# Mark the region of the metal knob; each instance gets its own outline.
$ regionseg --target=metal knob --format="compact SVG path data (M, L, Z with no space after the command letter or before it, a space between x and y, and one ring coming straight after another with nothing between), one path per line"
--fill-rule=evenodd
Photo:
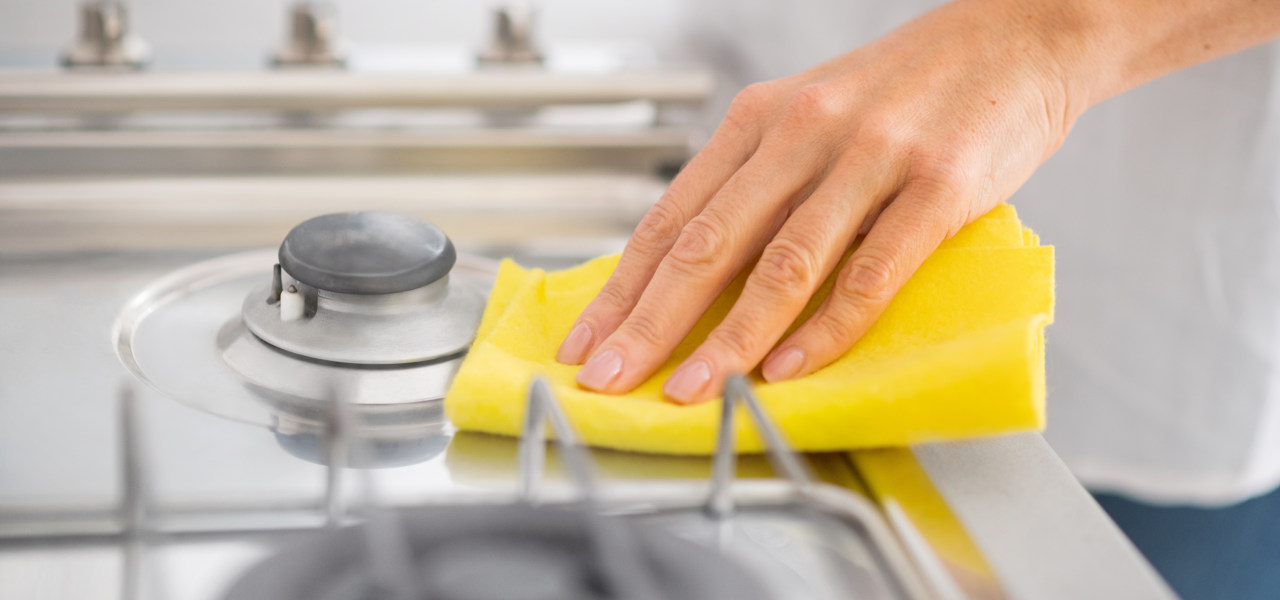
M497 6L494 10L494 35L490 45L479 53L478 58L481 63L498 64L539 64L544 59L533 38L533 28L535 11L528 5Z
M272 58L272 65L278 67L342 67L346 62L337 49L336 30L336 14L331 5L312 2L300 2L293 5L290 11L288 36L284 45Z
M128 31L128 13L126 5L121 2L105 0L98 2L88 2L81 5L79 37L65 50L61 57L62 66L69 68L109 68L140 69L148 62L150 50L146 42Z
M279 262L284 271L303 284L325 291L353 294L385 294L409 291L431 284L448 274L457 259L452 241L439 228L415 218L384 212L366 211L323 215L298 224L286 237L279 250Z

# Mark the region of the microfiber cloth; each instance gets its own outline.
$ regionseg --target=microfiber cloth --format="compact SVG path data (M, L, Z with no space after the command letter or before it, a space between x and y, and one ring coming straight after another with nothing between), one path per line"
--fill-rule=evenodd
M768 384L754 377L756 395L793 446L808 452L916 444L1038 429L1044 426L1044 327L1052 321L1054 252L1021 224L1012 206L1003 205L959 231L925 261L870 329L847 353L827 367L795 380ZM503 261L474 345L460 367L444 405L451 421L462 430L511 435L520 433L530 379L544 374L581 439L594 446L665 454L708 454L714 450L720 401L684 406L664 401L660 385L724 317L742 289L745 273L730 284L662 367L632 393L611 396L578 388L573 378L580 367L560 364L553 357L577 316L602 287L619 259L609 255L557 273L523 269L510 261ZM744 411L738 411L738 451L759 452L762 444ZM833 273L797 320L797 325L813 313L832 287Z

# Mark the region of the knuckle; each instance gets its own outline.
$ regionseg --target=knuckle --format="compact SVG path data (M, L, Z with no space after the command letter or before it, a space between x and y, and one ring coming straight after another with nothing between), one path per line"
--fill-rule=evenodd
M592 311L602 309L606 311L617 312L628 310L631 306L631 300L625 295L620 286L611 281L603 287L594 300L591 307Z
M758 82L745 87L735 96L731 103L724 119L726 125L739 129L748 129L755 126L759 119L768 113L775 100L776 93L772 82Z
M840 118L844 112L845 102L844 95L838 90L827 85L816 84L803 87L796 91L790 99L786 111L788 117L793 121L811 125L821 125Z
M814 338L810 346L821 349L825 354L838 355L852 346L854 339L854 332L848 321L837 318L829 314L824 314L821 318L813 319L809 328L809 332Z
M645 254L652 254L660 252L670 245L680 233L682 223L677 209L674 208L671 202L665 197L653 206L637 226L630 240L630 244L635 250Z
M779 238L769 245L763 252L754 272L759 281L768 288L780 292L789 292L795 290L807 290L814 286L818 277L817 260L815 254L795 241L783 238Z
M973 169L969 168L959 160L945 156L934 156L922 161L916 169L912 179L914 183L925 188L925 191L935 196L946 197L953 197L961 194L972 186L974 178Z
M735 97L730 106L730 110L742 113L752 113L757 114L764 110L773 100L775 94L773 82L766 81L751 84L743 88Z
M754 333L740 326L735 327L718 327L708 336L708 340L726 351L732 356L744 360L753 357L756 351L757 342Z
M859 311L864 311L888 301L892 294L897 269L895 261L881 252L864 251L854 253L850 259L845 270L837 280L836 286L839 293Z
M930 200L917 203L915 209L917 213L912 221L918 224L917 231L910 232L922 242L931 244L930 250L959 231L968 222L968 211L960 208L954 200L960 193L943 193L933 196Z
M973 141L954 135L947 135L929 139L927 144L922 144L912 152L909 166L912 180L916 185L926 186L925 191L932 193L959 193L973 188L978 182L987 162L981 148L975 146Z
M908 221L916 223L921 231L912 232L938 243L952 236L970 220L966 199L983 195L983 190L975 188L975 182L972 170L955 163L946 163L932 169L914 174L909 184L921 200L912 204L913 213Z
M884 113L870 113L861 118L857 127L854 138L855 144L873 154L887 154L892 150L902 148L905 135L896 118Z
M633 340L649 347L659 347L663 345L665 328L660 325L652 316L645 314L637 314L633 313L623 324L620 329Z
M725 228L715 219L704 214L690 221L682 230L668 256L676 265L696 274L703 272L700 270L716 264L727 246Z

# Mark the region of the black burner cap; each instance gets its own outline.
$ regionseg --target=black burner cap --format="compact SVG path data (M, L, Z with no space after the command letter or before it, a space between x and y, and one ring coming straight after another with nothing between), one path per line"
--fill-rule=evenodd
M286 237L279 250L279 261L282 268L300 282L319 289L341 293L360 294L383 294L407 291L427 285L446 275L456 262L456 252L450 240L439 228L415 218L385 212L363 211L322 215L308 220L294 227Z

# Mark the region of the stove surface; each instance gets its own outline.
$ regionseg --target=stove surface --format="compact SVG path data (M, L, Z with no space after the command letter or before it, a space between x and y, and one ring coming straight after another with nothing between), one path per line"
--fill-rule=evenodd
M0 598L219 600L250 571L284 548L313 541L337 525L351 527L377 509L510 503L521 497L517 440L439 429L429 449L391 445L365 463L376 468L341 469L335 487L323 441L288 435L289 428L230 419L165 396L134 378L117 357L111 328L125 303L152 283L179 268L230 253L222 250L0 255L0 340L0 425ZM818 504L797 503L793 486L777 477L765 456L739 456L733 492L740 508L726 528L706 516L714 465L711 460L592 450L605 514L708 547L721 547L779 597L1011 597L1068 598L1095 592L1117 597L1167 597L1167 590L1036 435L914 449L921 467L988 565L981 581L957 581L935 552L949 542L906 522L894 499L868 493L855 462L846 454L808 455L806 461L822 482ZM552 448L539 501L553 507L575 503L575 487ZM133 420L122 420L121 396L131 389ZM565 263L525 259L524 264L557 268ZM136 435L122 436L124 421L133 423ZM142 480L146 502L126 502L137 498Z
M140 588L145 598L218 598L252 566L286 546L324 531L330 503L361 507L367 485L377 490L379 505L416 506L463 502L470 498L514 498L519 480L515 440L441 429L436 435L440 450L428 459L397 466L396 456L375 463L363 484L342 486L343 498L327 498L330 482L322 448L307 448L252 419L234 420L173 399L135 381L117 358L110 333L118 312L133 296L167 272L223 253L126 253L7 257L0 265L0 311L24 317L3 320L2 337L23 342L7 346L4 377L0 410L0 546L0 597L111 598ZM758 571L774 560L793 563L774 586L813 586L808 597L840 597L813 572L828 563L799 558L832 551L866 562L875 550L857 531L833 541L785 510L764 507L735 517L735 554ZM593 455L605 488L652 489L635 482L687 480L695 508L708 491L711 460L596 451ZM126 440L121 437L119 400L122 388L136 393L137 443L147 488L148 536L137 556L145 556L141 579L133 575L128 544L122 543L121 499L125 496ZM667 530L684 539L731 535L710 526L699 510L646 511L645 528ZM874 565L865 565L863 577L840 576L834 580L896 598ZM772 470L761 456L742 457L736 472L746 479L771 478ZM553 459L546 484L549 492L572 488ZM838 455L825 457L827 468L848 469Z

